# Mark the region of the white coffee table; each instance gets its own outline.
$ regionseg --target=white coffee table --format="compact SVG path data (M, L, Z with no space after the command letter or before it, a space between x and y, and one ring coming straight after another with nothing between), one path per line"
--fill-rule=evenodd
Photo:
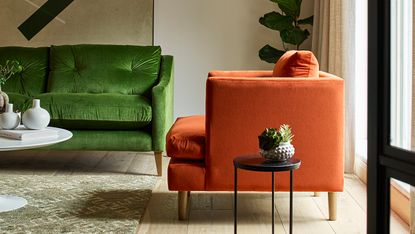
M67 130L58 128L50 127L46 127L49 129L54 129L58 131L58 137L52 138L43 138L26 141L15 140L6 138L0 137L0 151L9 151L31 149L38 148L47 146L59 143L65 141L69 139L73 136L71 132ZM0 212L4 212L14 210L23 207L27 204L27 200L21 197L10 195L0 195Z

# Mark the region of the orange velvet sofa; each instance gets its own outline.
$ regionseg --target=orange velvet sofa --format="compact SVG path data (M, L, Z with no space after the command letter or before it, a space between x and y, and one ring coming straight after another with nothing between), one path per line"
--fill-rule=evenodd
M178 118L167 135L167 155L171 157L168 169L168 185L170 191L178 191L179 211L179 219L186 219L188 215L188 202L191 191L233 191L233 160L236 156L259 152L258 135L267 127L278 127L282 124L289 124L295 136L293 142L296 157L302 160L302 166L294 172L294 191L329 192L329 220L336 220L336 192L343 192L344 180L343 170L344 110L344 81L340 78L325 72L318 72L318 77L272 77L273 71L215 71L209 73L206 91L206 116L194 116ZM271 173L262 173L239 170L238 189L244 191L270 191ZM275 190L289 191L289 173L276 173Z

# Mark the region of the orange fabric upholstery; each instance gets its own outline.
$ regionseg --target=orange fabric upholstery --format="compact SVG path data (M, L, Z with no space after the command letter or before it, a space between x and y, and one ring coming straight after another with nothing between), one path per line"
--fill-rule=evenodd
M343 191L344 180L343 175L344 91L344 80L327 73L319 72L320 77L303 77L281 78L272 77L272 72L243 71L223 72L211 72L207 81L206 100L206 147L204 163L195 165L193 161L177 161L173 158L169 167L169 189L174 190L190 191L203 189L209 191L233 191L233 159L238 156L253 153L258 153L258 141L257 136L267 127L277 127L285 123L290 125L295 136L293 142L296 151L295 156L303 161L300 168L294 172L294 191L317 191L336 192ZM270 191L271 178L270 173L262 173L239 170L238 186L239 190L254 191ZM287 191L289 187L289 173L276 173L276 190ZM250 76L254 74L259 76Z
M314 54L310 51L304 51L290 50L280 57L280 58L277 62L274 67L273 74L274 77L319 77L319 64Z
M200 160L204 159L205 153L205 116L192 116L190 117L186 117L178 118L173 125L167 134L166 139L166 147L167 155L174 158Z
M168 186L169 190L178 191L205 191L205 166L203 162L199 161L189 161L172 158L170 161L168 168Z

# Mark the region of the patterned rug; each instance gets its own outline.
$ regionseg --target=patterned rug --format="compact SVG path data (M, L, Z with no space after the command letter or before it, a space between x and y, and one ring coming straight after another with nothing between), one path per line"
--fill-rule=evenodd
M60 176L6 175L0 175L0 194L18 195L27 199L28 205L20 209L8 212L0 213L0 233L135 233L138 223L144 212L157 178L153 176L131 175L82 175Z

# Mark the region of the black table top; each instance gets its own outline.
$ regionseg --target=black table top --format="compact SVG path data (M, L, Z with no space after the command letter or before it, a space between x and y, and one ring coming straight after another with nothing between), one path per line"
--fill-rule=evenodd
M281 162L275 161L271 161L264 158L258 154L251 154L253 155L248 155L236 157L233 161L235 168L237 168L254 171L287 171L294 170L299 168L301 164L301 160L295 158L291 158L286 161Z

